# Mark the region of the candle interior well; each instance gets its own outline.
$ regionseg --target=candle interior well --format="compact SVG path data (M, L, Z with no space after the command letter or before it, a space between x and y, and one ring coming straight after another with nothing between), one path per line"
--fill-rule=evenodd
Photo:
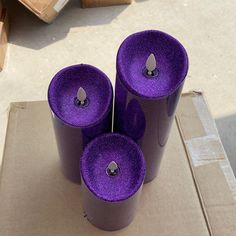
M53 78L49 87L48 96L49 103L54 114L66 123L73 126L86 127L98 123L106 114L111 104L112 96L112 87L110 82L106 75L101 71L95 67L88 65L83 64L79 65L76 65L65 68L58 72ZM77 97L78 90L81 86L84 89L89 102L86 106L80 106L76 105L75 100Z
M117 56L117 68L118 74L123 83L133 92L138 95L150 98L156 98L168 96L178 88L186 76L188 68L188 59L187 54L183 46L173 37L163 32L154 30L150 30L137 33L130 36L122 43ZM157 62L158 73L151 79L143 73L147 59L152 53L154 54Z
M84 182L91 192L99 198L103 200L112 202L126 200L138 191L144 180L145 172L145 163L143 155L139 147L130 138L117 134L105 134L92 141L86 148L81 159L81 174ZM114 176L109 176L107 173L107 167L113 160L119 168L118 174Z

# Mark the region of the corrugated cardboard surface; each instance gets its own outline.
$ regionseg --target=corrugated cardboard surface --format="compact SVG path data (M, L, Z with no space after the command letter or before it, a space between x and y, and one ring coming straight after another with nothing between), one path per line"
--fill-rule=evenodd
M180 134L178 127L185 127L185 125L174 123L158 178L144 186L138 213L133 223L127 228L114 232L106 232L98 229L91 225L84 216L81 203L81 191L80 186L72 183L63 176L59 167L59 161L47 102L37 102L13 103L10 110L8 127L1 175L0 190L0 236L9 235L13 236L44 235L80 235L87 236L96 235L137 236L142 235L159 236L176 235L174 236L234 235L235 229L236 217L232 218L235 211L235 201L221 168L216 163L195 167L190 164L191 158L186 155L187 151L184 140ZM182 107L182 101L178 115L178 122L181 122L181 117L185 117L185 122L193 122L191 115L187 120L189 107ZM192 94L185 97L192 98Z
M132 0L81 0L82 6L84 8L95 7L99 7L115 5L128 4L130 4Z
M39 0L41 1L35 0L18 0L24 5L31 11L41 19L47 23L49 23L53 21L65 5L67 4L68 0Z

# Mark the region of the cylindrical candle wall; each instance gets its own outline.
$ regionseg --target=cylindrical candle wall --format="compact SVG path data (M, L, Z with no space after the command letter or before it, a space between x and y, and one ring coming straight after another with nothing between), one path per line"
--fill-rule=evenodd
M81 159L82 194L83 204L85 212L89 221L96 226L105 230L111 231L120 229L130 224L134 217L137 209L140 194L145 175L145 161L140 147L131 139L125 136L117 134L105 134L91 141L85 149Z
M148 182L154 179L158 171L165 146L167 141L177 105L188 69L188 59L187 54L184 48L176 39L165 33L159 31L151 30L137 33L130 36L122 43L118 52L117 59L117 73L115 93L115 120L114 131L125 134L133 139L140 145L145 157L147 167L145 181Z
M49 103L52 113L54 129L58 148L64 174L72 181L80 183L80 157L86 144L98 135L111 131L112 117L112 107L113 93L112 86L107 76L98 69L89 65L81 64L68 67L63 69L56 74L49 85L48 96Z

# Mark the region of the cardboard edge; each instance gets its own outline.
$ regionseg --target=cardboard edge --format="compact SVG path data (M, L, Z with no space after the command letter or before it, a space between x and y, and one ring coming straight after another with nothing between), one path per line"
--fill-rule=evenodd
M231 167L228 161L228 159L221 140L211 112L208 105L207 100L204 93L200 91L191 91L182 95L183 98L187 96L192 98L200 96L204 102L204 106L207 108L207 112L215 127L215 132L218 138L220 144L223 150L224 158L220 159L216 159L209 163L205 163L204 165L196 166L194 165L193 160L188 148L184 134L184 129L181 123L183 123L177 112L176 117L175 117L177 125L186 154L193 179L195 186L206 222L210 235L214 235L220 229L216 227L215 222L216 217L213 216L211 210L217 205L209 205L209 199L205 198L207 196L204 191L204 183L200 182L203 181L201 171L205 171L204 173L210 172L208 171L217 169L222 176L224 176L224 187L224 201L220 204L223 206L235 204L234 196L230 185L223 169L222 168L222 161L227 161L229 166L226 167L232 171ZM222 200L222 196L219 196L218 201ZM198 117L200 120L200 115L198 112ZM219 175L216 176L220 178Z
M38 17L43 21L46 23L50 24L59 14L67 3L69 2L67 0L67 2L59 12L56 11L54 7L55 7L55 6L58 2L59 0L55 2L53 1L45 7Z
M35 9L28 4L23 0L19 0L20 3L22 4L33 13L38 16L42 13L41 12Z
M52 3L54 3L53 1L46 4L45 5L41 10L40 10L35 7L34 7L33 3L29 2L31 1L23 0L17 0L21 3L28 9L36 15L39 16L45 14L43 13L49 9L47 8L49 8L55 4Z
M3 22L6 32L7 36L7 40L8 39L10 27L9 20L9 16L6 8L3 8L2 10L1 21Z
M7 145L9 137L10 131L12 125L15 126L17 121L15 118L15 122L12 122L12 116L14 113L17 107L14 105L17 103L10 103L10 104L7 110L8 115L7 116L7 121L6 134L3 148L2 157L2 161L0 165L0 180L2 180L3 171L5 168L4 169L5 163L5 156L7 156L6 153ZM0 187L1 189L1 185L2 181L0 181Z
M181 96L181 97L190 96L194 97L194 96L198 95L202 95L203 97L204 93L202 91L198 90L190 90L190 91L182 93Z
M23 5L35 15L40 19L45 22L48 23L49 23L57 16L53 16L52 19L45 19L45 13L44 13L48 7L48 6L44 8L44 10L43 11L39 11L31 6L27 4L27 3L22 0L19 0Z
M211 236L213 235L213 233L208 216L207 210L205 207L203 198L200 191L200 188L197 182L192 163L191 163L192 161L184 141L184 135L182 129L180 125L181 124L179 119L176 115L175 118L178 130L179 130L181 141L183 145L186 155L189 166L192 176L192 177L195 187L198 197L199 201L203 214L207 227L208 231ZM189 92L185 93L181 96L192 96L196 93L192 91Z
M1 52L0 67L0 71L2 71L4 67L6 56L8 44L9 32L9 22L7 10L6 8L3 8L2 13L0 20L0 42Z

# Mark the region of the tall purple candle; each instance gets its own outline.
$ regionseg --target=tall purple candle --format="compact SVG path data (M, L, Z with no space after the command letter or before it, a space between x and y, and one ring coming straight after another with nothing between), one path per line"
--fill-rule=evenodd
M86 144L99 135L111 131L112 115L112 108L113 92L111 83L107 76L101 70L89 65L81 64L68 67L63 69L56 74L49 85L48 96L48 101L51 109L55 134L63 171L66 176L71 180L80 184L80 158Z
M95 139L86 147L81 159L82 192L83 205L88 219L90 222L101 229L111 231L120 229L130 224L134 217L137 209L140 194L145 175L145 162L142 151L134 141L127 137L119 134L105 134Z
M154 30L150 30L137 33L130 36L123 42L119 49L117 57L117 73L115 93L115 121L114 130L127 135L135 140L140 145L145 157L147 168L146 172L145 183L154 179L157 174L166 143L168 139L169 133L184 82L188 69L188 59L187 54L183 46L173 37L165 33Z

